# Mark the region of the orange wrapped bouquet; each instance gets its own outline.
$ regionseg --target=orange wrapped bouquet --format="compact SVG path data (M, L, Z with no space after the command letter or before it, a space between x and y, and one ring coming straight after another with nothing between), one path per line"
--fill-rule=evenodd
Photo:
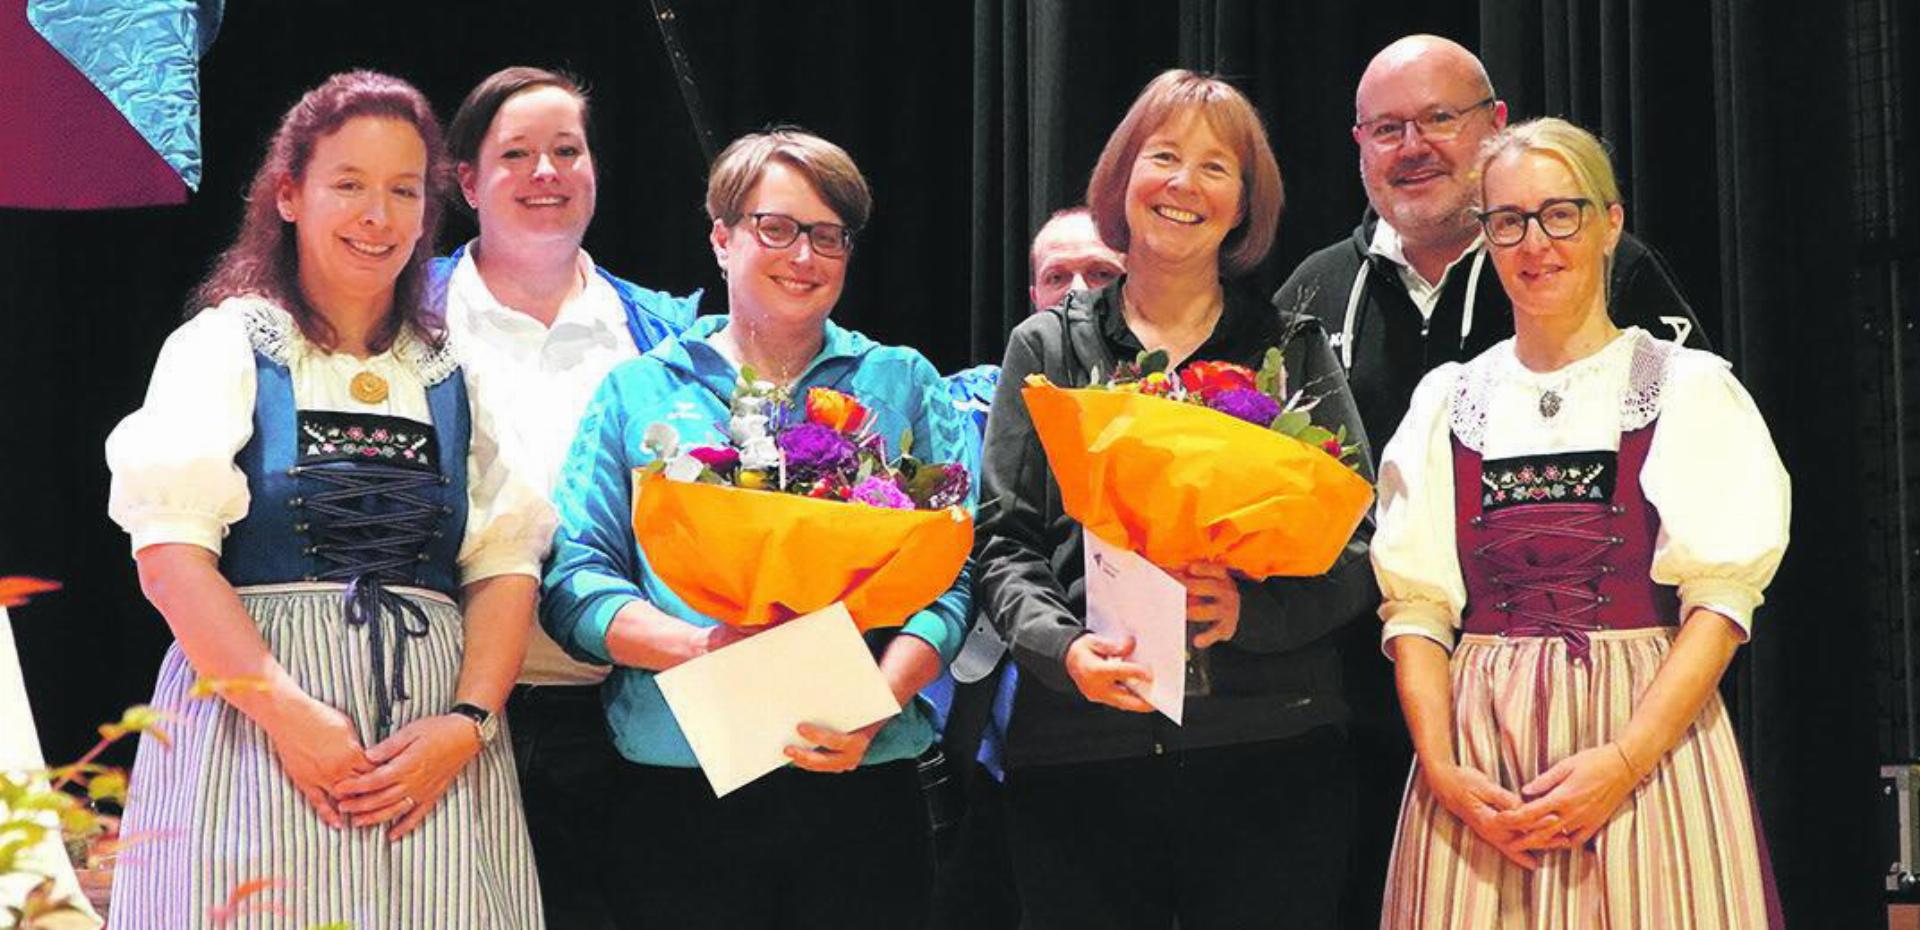
M1062 495L1064 510L1101 539L1128 549L1171 571L1202 562L1221 564L1250 578L1319 575L1330 569L1373 501L1373 488L1342 459L1355 453L1343 436L1312 425L1298 395L1284 405L1284 373L1275 349L1259 373L1227 363L1195 362L1176 376L1165 371L1164 353L1143 354L1139 364L1145 375L1122 375L1100 387L1064 390L1035 375L1021 393Z
M799 405L747 376L734 397L731 444L680 450L671 427L656 426L646 440L658 459L635 473L633 530L651 569L691 607L728 624L745 627L774 624L843 602L861 630L898 626L950 588L971 553L974 521L964 505L971 481L962 465L921 463L904 454L897 462L885 461L882 442L866 430L869 414L851 395L815 387Z

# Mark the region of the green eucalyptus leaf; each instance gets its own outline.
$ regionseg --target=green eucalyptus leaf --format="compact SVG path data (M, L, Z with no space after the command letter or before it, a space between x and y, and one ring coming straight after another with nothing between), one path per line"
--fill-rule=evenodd
M1309 425L1294 436L1299 440L1316 446L1322 445L1329 440L1335 439L1335 435L1330 431L1318 425Z
M1271 426L1271 430L1290 436L1297 436L1304 430L1311 425L1310 415L1303 411L1295 410L1285 412L1275 418Z

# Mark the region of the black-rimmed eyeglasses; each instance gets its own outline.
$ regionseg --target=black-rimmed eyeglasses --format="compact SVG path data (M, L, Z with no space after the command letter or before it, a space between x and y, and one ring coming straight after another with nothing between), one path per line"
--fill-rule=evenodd
M1592 202L1583 198L1567 198L1545 200L1538 210L1530 212L1507 208L1481 212L1478 216L1487 241L1495 246L1506 247L1517 245L1525 239L1529 221L1536 223L1548 238L1564 240L1576 236L1582 229L1586 209Z
M762 212L747 215L758 240L769 249L784 249L790 247L803 234L807 236L813 254L829 258L843 258L852 250L853 230L846 225L826 222L802 223L784 214Z
M1422 138L1431 143L1452 141L1464 129L1467 117L1479 109L1492 105L1498 98L1490 96L1460 109L1436 107L1410 119L1393 116L1377 117L1357 124L1356 129L1360 136L1376 147L1391 150L1405 142L1407 127L1416 127Z

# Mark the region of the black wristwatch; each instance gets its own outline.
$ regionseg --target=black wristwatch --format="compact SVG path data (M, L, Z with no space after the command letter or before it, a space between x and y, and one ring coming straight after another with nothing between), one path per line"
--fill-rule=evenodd
M454 705L449 709L449 713L468 718L475 723L483 747L491 744L496 736L498 728L497 717L493 712L471 703L462 702Z

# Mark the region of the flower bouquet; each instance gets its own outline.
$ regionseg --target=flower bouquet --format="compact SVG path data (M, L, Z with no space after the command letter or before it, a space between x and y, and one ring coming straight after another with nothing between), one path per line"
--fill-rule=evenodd
M1312 423L1313 402L1303 390L1288 394L1282 351L1269 348L1259 372L1231 363L1199 361L1170 372L1164 351L1144 353L1103 380L1096 371L1092 388L1062 389L1040 375L1030 375L1022 393L1062 495L1064 509L1089 531L1172 572L1199 563L1221 564L1248 578L1319 575L1331 567L1372 503L1373 489L1351 464L1359 452L1342 429L1333 432Z
M796 400L746 369L732 395L725 444L682 448L674 428L659 422L648 429L642 445L655 459L635 472L633 529L652 570L694 609L740 628L775 624L843 601L860 630L898 626L950 588L972 547L972 517L966 506L972 481L964 465L921 462L911 456L911 431L901 437L898 458L889 460L884 439L872 430L873 414L850 395L817 386Z

